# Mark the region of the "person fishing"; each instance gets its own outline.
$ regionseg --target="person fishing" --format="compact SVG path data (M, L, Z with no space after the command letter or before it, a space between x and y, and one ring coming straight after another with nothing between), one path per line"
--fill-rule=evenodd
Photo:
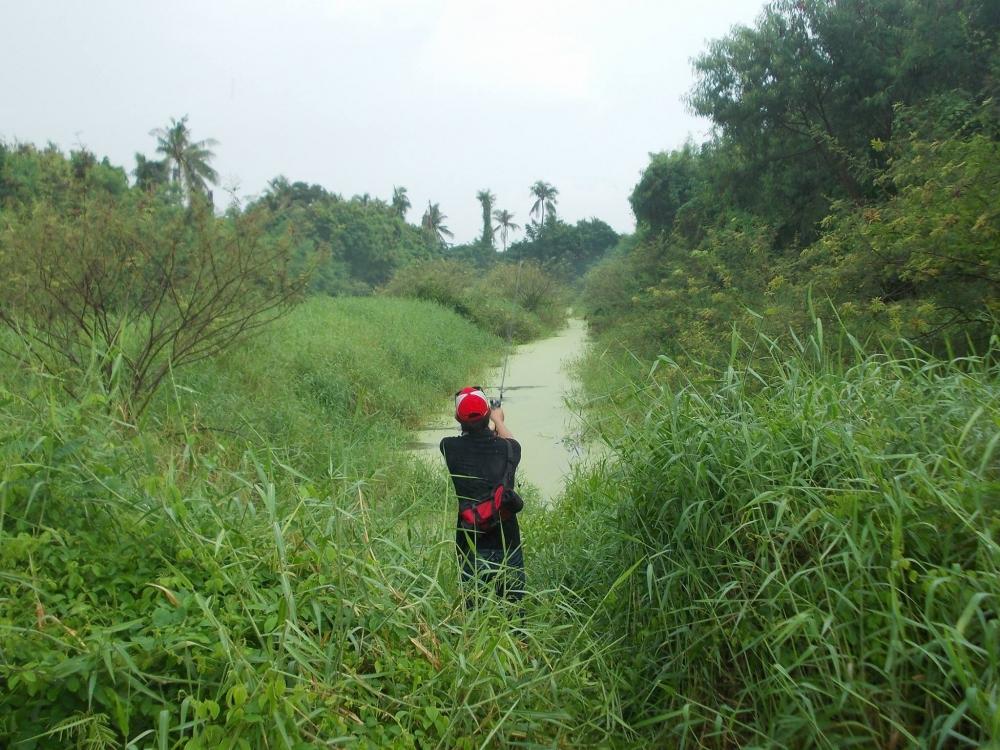
M443 438L439 447L445 459L459 502L456 542L467 607L473 607L479 596L492 589L498 598L518 603L524 595L526 579L517 513L523 508L523 502L514 489L515 473L521 457L521 447L505 424L505 415L498 401L492 405L480 386L462 388L456 395L455 418L463 428L461 436Z

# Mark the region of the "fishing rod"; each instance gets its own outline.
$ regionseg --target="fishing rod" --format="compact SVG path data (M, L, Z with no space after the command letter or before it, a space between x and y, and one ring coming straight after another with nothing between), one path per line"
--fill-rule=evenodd
M506 350L502 371L499 393L499 398L492 400L491 407L494 408L501 406L503 400L507 370L512 347L513 311L512 309L508 318ZM518 296L521 271L523 260L519 261L515 281L515 288L512 303L515 304Z

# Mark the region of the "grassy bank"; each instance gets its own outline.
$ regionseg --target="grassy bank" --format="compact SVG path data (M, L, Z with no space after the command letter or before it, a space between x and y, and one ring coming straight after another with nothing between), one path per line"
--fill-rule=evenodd
M943 362L900 343L897 357L863 354L845 339L830 346L819 327L809 340L784 348L760 340L753 368L751 348L734 341L730 365L718 371L658 361L658 375L638 379L612 399L601 393L595 405L620 452L616 465L578 479L555 515L577 519L562 544L583 554L551 556L544 564L594 610L594 631L621 635L615 654L627 721L653 745L685 747L979 747L1000 740L1000 629L997 618L1000 583L997 500L1000 495L1000 379L995 349L982 356ZM586 368L594 382L609 382L610 363L592 361Z
M758 340L753 356L736 340L729 368L695 370L661 358L653 378L634 375L639 365L584 364L587 382L605 389L594 407L618 458L599 469L577 475L553 510L528 509L523 516L530 590L522 620L496 606L466 613L456 588L452 492L442 471L407 456L408 430L451 389L493 361L499 341L436 304L385 298L311 301L252 342L213 362L176 372L138 429L119 422L98 388L79 404L62 398L52 380L5 369L0 396L0 743L17 747L253 748L258 747L708 747L977 746L997 741L1000 578L996 502L1000 487L1000 373L994 353L945 363L903 346L896 358L853 351L849 340L825 343L821 332L789 349Z
M50 381L39 378L0 389L2 470L0 493L0 735L3 745L22 747L477 747L494 744L593 744L614 732L614 713L592 711L603 695L603 654L583 639L583 622L555 591L530 601L522 634L515 636L504 611L465 612L456 593L452 501L445 476L410 459L400 447L427 407L490 362L498 342L450 312L425 302L370 300L311 301L252 343L215 362L175 373L138 432L117 422L97 390L80 404L63 401Z

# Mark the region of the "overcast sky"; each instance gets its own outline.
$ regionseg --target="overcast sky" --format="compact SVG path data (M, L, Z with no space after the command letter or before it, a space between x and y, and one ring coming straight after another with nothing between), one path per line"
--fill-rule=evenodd
M259 194L274 175L316 183L345 196L364 193L388 199L395 184L407 187L413 204L409 220L417 223L428 200L439 202L457 242L472 240L481 229L476 191L489 187L522 224L530 206L529 186L540 178L559 188L559 213L570 221L597 215L622 232L634 228L627 198L651 152L680 146L688 136L703 141L709 125L688 113L682 99L693 83L691 59L736 23L752 23L764 0L594 2L437 0L392 3L374 0L184 2L0 0L3 40L0 44L0 138L42 144L52 141L67 150L81 145L132 170L136 150L152 156L156 144L149 131L187 113L194 138L217 138L215 165L224 185L237 186L240 196Z

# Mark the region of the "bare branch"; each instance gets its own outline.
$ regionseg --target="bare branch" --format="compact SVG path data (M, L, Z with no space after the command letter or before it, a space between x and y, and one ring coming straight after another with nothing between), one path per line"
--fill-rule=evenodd
M116 357L123 361L128 373L118 381L127 417L139 416L170 369L213 356L287 312L305 289L307 278L291 276L291 244L263 238L263 215L218 218L205 206L195 205L185 211L127 194L122 197L94 197L74 210L60 211L43 203L13 218L0 232L0 249L10 248L12 290L0 312L0 324L12 329L25 343L30 357L54 374L80 367L97 353L99 374L110 393Z

